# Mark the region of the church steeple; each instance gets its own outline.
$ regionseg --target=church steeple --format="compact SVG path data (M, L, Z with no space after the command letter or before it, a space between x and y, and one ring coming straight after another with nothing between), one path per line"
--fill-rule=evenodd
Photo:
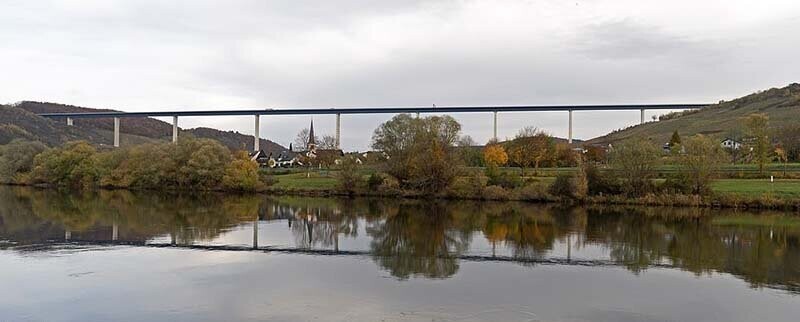
M307 149L308 151L315 150L316 145L315 138L313 123L313 118L311 121L309 132L309 136L307 145Z

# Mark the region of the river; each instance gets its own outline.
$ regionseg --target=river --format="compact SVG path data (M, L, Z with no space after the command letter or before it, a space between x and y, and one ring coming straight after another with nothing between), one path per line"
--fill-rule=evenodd
M525 203L283 197L247 195L138 193L126 191L104 191L73 193L18 187L0 187L0 321L509 321L796 321L800 313L800 215L788 213L679 208L614 207L607 206L569 207Z

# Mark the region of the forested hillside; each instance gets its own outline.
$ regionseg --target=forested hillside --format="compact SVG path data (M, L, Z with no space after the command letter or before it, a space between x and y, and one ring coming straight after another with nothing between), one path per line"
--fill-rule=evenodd
M74 119L74 126L67 126L65 120L53 120L40 117L35 113L83 112L114 111L107 109L94 109L62 104L24 101L13 105L0 105L0 144L6 143L15 138L21 138L40 141L51 146L62 144L69 141L84 140L99 146L112 144L113 136L113 120L109 118L87 119ZM170 140L172 133L172 125L166 122L151 118L126 118L120 125L122 145L137 144L162 140ZM230 131L224 131L208 128L198 128L196 129L181 129L180 135L189 135L200 138L211 138L219 141L231 150L251 150L253 146L253 136ZM264 151L277 153L287 149L271 141L262 139L260 145Z

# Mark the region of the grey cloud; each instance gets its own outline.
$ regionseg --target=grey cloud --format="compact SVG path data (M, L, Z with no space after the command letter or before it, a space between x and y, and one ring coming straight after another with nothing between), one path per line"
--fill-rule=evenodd
M340 106L563 104L643 103L717 101L796 81L800 71L794 61L800 53L795 38L796 17L766 20L742 30L720 25L713 34L703 21L677 30L661 20L611 9L579 15L583 7L512 1L503 6L487 1L352 1L191 1L7 2L0 6L0 67L8 77L0 79L0 102L27 99L128 110ZM510 136L524 125L540 126L559 136L567 132L564 113L518 113L501 116L501 136ZM609 112L576 114L576 136L587 138L636 122L639 115ZM376 124L390 116L362 116L343 119L345 147L364 149ZM279 142L289 143L298 129L307 125L308 117L265 119L263 133ZM196 119L182 121L182 126L210 126L252 133L251 119ZM488 140L491 130L488 115L458 115L466 131L478 141ZM332 119L318 116L320 131L332 132Z
M586 25L578 31L578 35L574 41L574 46L583 54L594 59L622 60L627 59L639 59L643 60L691 56L695 58L714 57L726 49L723 44L711 39L697 40L685 35L676 35L668 33L660 27L635 22L630 19L598 23Z

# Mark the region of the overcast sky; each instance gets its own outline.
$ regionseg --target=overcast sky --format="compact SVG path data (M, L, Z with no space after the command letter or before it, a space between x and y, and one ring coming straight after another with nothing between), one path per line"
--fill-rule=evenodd
M98 0L48 1L7 0L0 2L0 103L34 100L127 111L309 107L585 104L714 102L800 81L800 0L645 1L641 0L590 1L215 1L120 1ZM575 112L575 137L589 138L638 122L638 112ZM500 114L500 137L513 136L523 125L537 126L559 136L566 136L566 112ZM344 149L367 149L373 129L390 116L342 116L342 142ZM287 146L310 117L262 117L262 136ZM206 126L252 134L252 117L206 118L181 118L181 127ZM453 115L462 122L464 133L483 143L491 136L491 114ZM315 127L321 134L334 132L333 116L316 116Z

